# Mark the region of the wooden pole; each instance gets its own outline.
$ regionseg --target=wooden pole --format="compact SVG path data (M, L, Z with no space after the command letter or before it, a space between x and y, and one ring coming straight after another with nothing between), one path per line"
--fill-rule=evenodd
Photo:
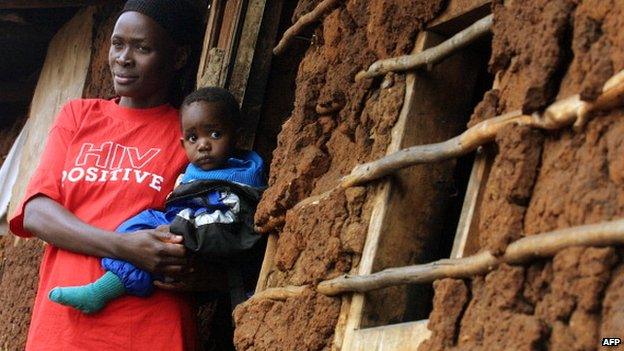
M455 259L445 259L425 264L396 268L392 268L368 275L344 275L340 277L322 282L317 286L317 291L326 295L331 296L347 292L364 292L404 284L419 284L430 283L437 279L450 278L466 278L492 271L502 263L519 264L528 262L536 258L549 257L566 248L574 246L608 246L624 244L624 219L612 221L573 227L525 237L510 244L501 257L496 257L487 251L463 258Z
M579 94L554 102L541 114L524 115L519 111L515 111L483 121L470 128L458 136L443 142L434 144L419 145L404 149L371 162L356 166L349 175L342 178L341 184L344 188L362 184L382 177L403 168L418 164L435 162L461 156L473 151L478 147L493 140L501 129L509 124L524 125L541 129L552 130L559 129L574 124L576 128L582 127L586 122L589 115L593 111L610 109L624 104L624 71L621 71L606 82L602 94L593 102L581 101Z
M311 11L298 19L295 24L286 30L282 38L277 45L273 50L274 55L280 55L294 38L297 35L308 25L319 20L323 15L333 9L339 1L337 0L323 0Z
M367 70L359 72L355 78L357 81L367 78L371 78L383 75L389 72L397 72L411 70L427 65L432 65L440 61L470 44L490 31L492 26L493 18L491 14L486 16L442 43L432 48L428 49L416 54L408 55L377 61L370 66Z
M494 140L498 131L510 123L516 123L521 119L531 118L531 116L525 116L519 111L514 111L507 114L495 117L479 123L458 136L440 143L419 145L403 149L374 161L356 166L349 175L343 177L341 183L345 188L365 183L382 177L403 168L417 164L436 162L460 156L473 151L479 146Z
M286 286L283 287L268 288L260 292L255 293L251 298L254 299L265 299L280 300L284 300L302 295L305 290L309 288L308 286Z

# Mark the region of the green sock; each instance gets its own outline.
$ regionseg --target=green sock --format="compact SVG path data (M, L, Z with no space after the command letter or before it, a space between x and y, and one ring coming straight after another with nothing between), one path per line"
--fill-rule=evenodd
M73 307L87 314L96 312L105 306L107 302L124 294L125 289L119 277L108 270L103 276L93 283L81 286L69 287L57 287L51 290L48 296L50 300L71 307Z

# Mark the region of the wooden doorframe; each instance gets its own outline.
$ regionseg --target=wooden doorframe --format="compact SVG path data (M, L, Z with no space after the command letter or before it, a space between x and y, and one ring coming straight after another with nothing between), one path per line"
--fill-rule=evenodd
M275 43L283 6L285 0L214 0L210 6L202 51L197 74L197 87L218 86L229 90L237 99L246 118L244 130L248 131L243 137L239 147L249 149L253 146L256 130L259 120L272 58L272 49Z

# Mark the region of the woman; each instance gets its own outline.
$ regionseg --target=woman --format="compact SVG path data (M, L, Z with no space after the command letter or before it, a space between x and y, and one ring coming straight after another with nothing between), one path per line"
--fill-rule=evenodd
M40 279L26 349L31 350L191 350L196 348L194 314L191 301L181 293L159 289L150 298L126 297L116 300L97 314L87 315L47 300L47 293L52 287L84 284L102 275L99 257L120 258L153 273L189 281L184 272L189 270L181 237L169 233L167 229L137 231L131 234L121 235L112 231L123 221L144 209L163 206L166 195L172 190L176 178L188 161L179 143L180 135L177 110L169 104L174 78L187 61L189 54L189 28L195 12L182 1L160 0L129 0L117 21L111 39L109 62L116 93L121 97L115 100L85 99L71 101L63 107L52 128L38 168L31 180L20 209L10 221L11 232L26 237L34 235L47 242L40 270ZM162 288L178 288L184 284L163 284Z

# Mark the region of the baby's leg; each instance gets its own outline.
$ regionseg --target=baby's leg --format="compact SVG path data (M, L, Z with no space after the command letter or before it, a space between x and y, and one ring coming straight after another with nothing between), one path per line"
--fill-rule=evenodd
M111 300L125 294L126 290L120 278L113 272L107 271L103 276L96 281L87 285L70 287L57 287L51 290L48 296L53 301L71 307L73 307L87 314L94 313L101 309Z
M57 287L51 290L49 294L50 300L78 309L85 313L93 313L99 311L111 300L122 295L127 294L144 297L149 295L153 292L152 277L149 273L139 269L129 262L107 258L102 258L102 267L107 271L102 277L93 283L81 286L65 287ZM154 229L161 225L169 225L166 213L154 210L145 210L122 223L115 231L122 233L129 233L143 229Z

